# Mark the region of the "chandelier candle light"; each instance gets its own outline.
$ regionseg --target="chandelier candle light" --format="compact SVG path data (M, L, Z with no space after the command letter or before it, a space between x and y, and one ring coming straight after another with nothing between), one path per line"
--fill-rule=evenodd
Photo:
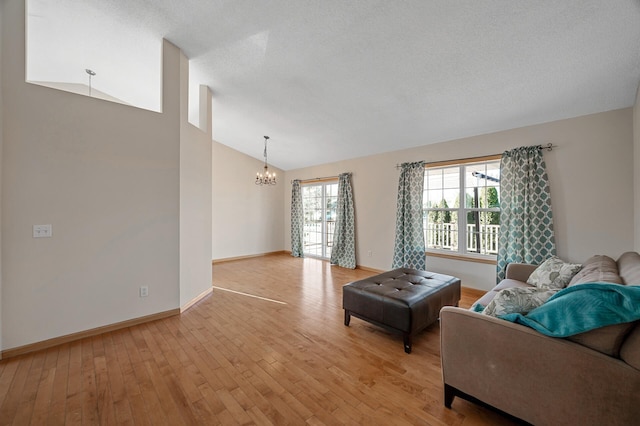
M256 177L255 184L258 185L276 185L276 174L268 171L267 154L267 142L270 136L264 136L265 141L264 152L264 169L263 173L258 172Z

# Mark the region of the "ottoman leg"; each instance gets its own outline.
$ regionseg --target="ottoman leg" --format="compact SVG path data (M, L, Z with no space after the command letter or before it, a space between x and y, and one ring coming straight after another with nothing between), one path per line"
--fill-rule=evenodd
M412 338L410 334L406 333L404 333L403 338L404 347L404 351L408 354L410 354L412 349Z
M344 324L345 326L349 326L350 322L350 311L345 309L344 320Z

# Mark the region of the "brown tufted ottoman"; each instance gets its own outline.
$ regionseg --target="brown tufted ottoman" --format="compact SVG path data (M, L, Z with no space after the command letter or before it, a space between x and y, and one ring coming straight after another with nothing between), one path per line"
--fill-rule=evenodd
M404 338L404 349L406 353L411 353L412 338L415 334L430 325L438 319L440 309L446 305L457 306L460 299L461 283L460 279L455 277L431 272L404 268L400 268L364 279L347 284L343 286L343 307L345 311L344 323L348 327L351 315L394 332L402 333Z

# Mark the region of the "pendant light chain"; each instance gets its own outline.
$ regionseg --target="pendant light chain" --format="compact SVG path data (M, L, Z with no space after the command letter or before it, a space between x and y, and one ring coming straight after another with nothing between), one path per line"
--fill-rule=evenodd
M264 169L262 173L257 172L255 183L257 185L276 185L277 181L276 180L276 174L269 172L268 168L267 153L267 142L270 136L264 136L265 141L264 142Z

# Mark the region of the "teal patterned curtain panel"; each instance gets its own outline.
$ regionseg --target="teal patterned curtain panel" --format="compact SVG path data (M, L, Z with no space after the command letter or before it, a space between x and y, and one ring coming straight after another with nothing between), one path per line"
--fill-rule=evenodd
M292 186L291 211L291 244L292 256L297 257L304 257L303 248L303 223L304 219L303 214L303 207L300 180L294 180Z
M344 173L339 175L336 225L333 240L333 246L331 254L330 263L346 268L355 269L356 265L355 246L355 231L354 208L351 180L351 173Z
M543 155L538 146L517 148L503 153L500 168L500 206L501 210L497 262L497 281L499 282L504 278L507 265L512 262L535 264L540 264L556 253L549 182Z
M406 267L415 269L426 270L424 225L423 212L424 162L403 163L401 167L401 174L399 180L397 203L396 231L394 253L392 268Z

